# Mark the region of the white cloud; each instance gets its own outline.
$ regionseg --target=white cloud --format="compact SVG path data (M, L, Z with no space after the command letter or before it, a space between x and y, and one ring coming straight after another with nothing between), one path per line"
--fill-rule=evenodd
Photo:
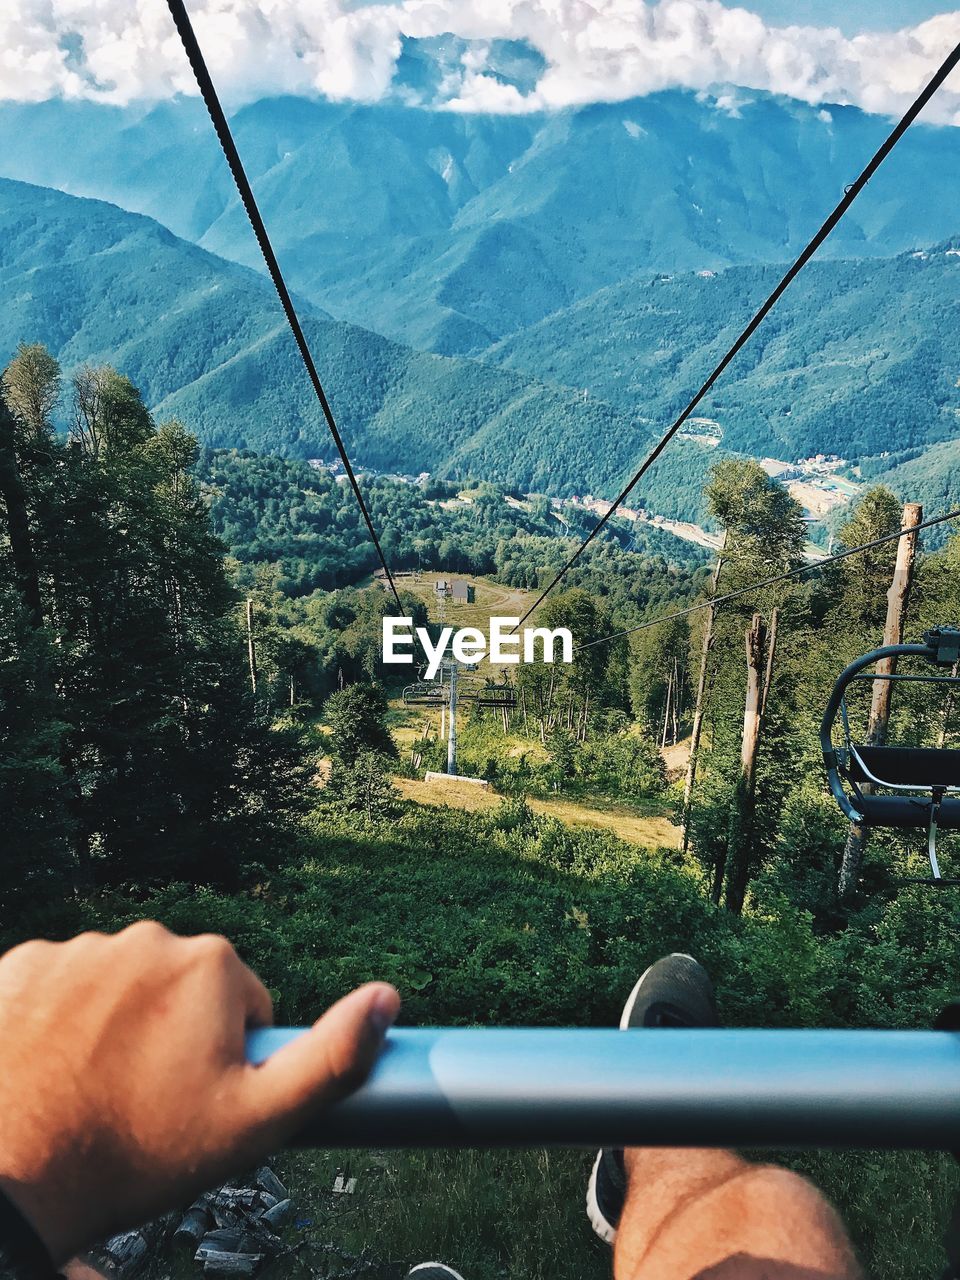
M903 110L958 38L960 11L896 32L846 36L836 28L771 27L750 11L709 0L374 0L190 0L190 11L216 81L229 102L238 103L271 93L322 94L335 99L375 101L389 93L404 36L429 37L451 33L475 43L443 85L446 106L459 111L516 112L626 99L674 86L702 90L720 84L785 94L812 103L853 103L873 112L897 113ZM54 96L81 97L121 103L195 90L163 0L3 0L0 9L0 97L30 101ZM488 42L498 38L526 41L541 53L547 66L533 91L525 95L487 72ZM955 75L930 106L926 119L960 124L960 76ZM716 105L735 112L749 99L730 96Z

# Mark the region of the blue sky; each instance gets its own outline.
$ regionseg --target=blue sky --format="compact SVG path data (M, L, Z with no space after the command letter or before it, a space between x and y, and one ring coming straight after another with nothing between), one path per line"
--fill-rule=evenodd
M773 25L800 23L822 26L837 26L850 36L865 31L896 30L902 27L914 25L935 15L954 11L957 5L940 3L936 0L844 0L843 4L832 0L747 0L744 5Z
M457 111L501 114L560 109L592 102L624 100L668 89L713 92L719 85L778 94L815 104L845 103L890 116L902 112L960 37L960 0L881 0L654 0L329 0L190 0L191 16L221 90L232 106L274 93L320 95L334 100L376 102L394 94L397 65L405 40L428 40L451 32L463 43L462 61L445 69L442 85L427 104ZM86 98L120 105L197 91L162 0L0 0L0 99ZM497 40L520 42L537 51L543 70L534 86L503 83L487 60ZM960 72L925 112L928 120L960 125Z

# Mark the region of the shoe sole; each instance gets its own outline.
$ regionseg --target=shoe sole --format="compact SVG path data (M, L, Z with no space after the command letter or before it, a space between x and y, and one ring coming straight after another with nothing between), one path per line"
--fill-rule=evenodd
M616 1239L617 1229L609 1223L600 1209L597 1197L596 1186L599 1168L602 1157L602 1150L596 1156L588 1183L586 1198L586 1212L592 1228L597 1236L606 1243L612 1246Z
M605 1217L600 1209L597 1197L596 1185L602 1152L598 1152L589 1178L586 1196L586 1209L589 1221L596 1235L606 1243L612 1246L616 1240L617 1230ZM619 1024L619 1030L631 1030L630 1021L643 984L654 965L650 965L637 980L624 1005ZM684 958L696 962L693 957L686 953L671 953L670 958Z
M642 974L631 991L624 1006L619 1023L619 1029L624 1030L634 1029L630 1025L630 1020L642 986L644 982L654 965L652 963ZM672 953L666 958L684 958L696 964L695 958L686 953Z
M407 1280L421 1272L436 1269L443 1271L445 1275L453 1280L464 1280L461 1275L446 1264L435 1262L427 1262L418 1264L407 1273Z

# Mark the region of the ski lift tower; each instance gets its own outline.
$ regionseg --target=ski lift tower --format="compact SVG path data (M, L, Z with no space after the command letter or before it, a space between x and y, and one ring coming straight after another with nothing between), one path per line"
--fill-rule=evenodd
M457 745L457 724L456 720L458 701L458 687L461 672L473 672L477 669L476 664L459 663L455 660L444 660L441 669L441 680L447 683L447 695L445 699L448 711L447 718L447 776L457 777L456 757Z

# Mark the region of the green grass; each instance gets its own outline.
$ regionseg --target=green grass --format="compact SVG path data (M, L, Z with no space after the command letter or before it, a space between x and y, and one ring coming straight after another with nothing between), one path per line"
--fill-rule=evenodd
M609 1275L609 1253L589 1228L583 1209L585 1182L592 1157L588 1152L424 1151L373 1153L342 1152L289 1154L278 1168L291 1185L310 1189L298 1199L298 1216L313 1219L315 1227L288 1231L288 1238L302 1240L303 1263L315 1264L316 1251L307 1243L311 1238L335 1244L349 1259L363 1255L375 1264L372 1277L403 1276L410 1265L429 1260L447 1261L469 1280L487 1280L500 1275L535 1280L596 1280ZM358 1178L355 1195L334 1195L331 1190L338 1172Z
M775 900L738 921L709 904L699 872L676 851L641 850L599 830L574 831L511 802L490 813L408 806L395 821L367 825L354 818L321 811L287 864L247 892L229 895L171 885L141 903L105 897L101 913L72 924L116 927L137 916L157 916L182 933L214 928L230 937L275 993L280 1021L303 1024L351 986L372 978L392 980L404 995L404 1025L612 1025L638 971L667 950L693 949L715 977L723 1017L733 1026L927 1026L955 984L956 927L948 899L910 890L836 937L813 935L808 918ZM587 1228L581 1205L589 1152L408 1152L392 1153L287 1153L276 1165L312 1226L287 1231L298 1252L273 1275L351 1274L352 1262L307 1246L309 1240L376 1263L365 1275L401 1278L411 1261L445 1258L470 1280L507 1276L525 1280L589 1280L607 1274L607 1259ZM924 1154L816 1153L789 1156L789 1164L809 1174L839 1206L871 1276L897 1280L936 1276L942 1267L942 1233L957 1175L950 1157ZM355 1197L331 1195L337 1169L359 1179Z
M581 1151L469 1151L287 1153L275 1166L288 1185L296 1189L298 1218L311 1224L286 1229L286 1239L296 1247L302 1274L285 1262L282 1275L305 1276L332 1247L342 1264L363 1257L374 1279L405 1275L407 1267L426 1260L447 1261L468 1280L486 1280L498 1276L530 1280L603 1280L611 1275L609 1250L593 1235L584 1213L584 1193L593 1153ZM940 1240L960 1184L953 1159L947 1156L912 1153L845 1152L758 1156L788 1165L811 1178L842 1209L859 1254L876 1280L913 1280L938 1276L944 1264ZM337 1173L358 1179L354 1195L332 1193Z

